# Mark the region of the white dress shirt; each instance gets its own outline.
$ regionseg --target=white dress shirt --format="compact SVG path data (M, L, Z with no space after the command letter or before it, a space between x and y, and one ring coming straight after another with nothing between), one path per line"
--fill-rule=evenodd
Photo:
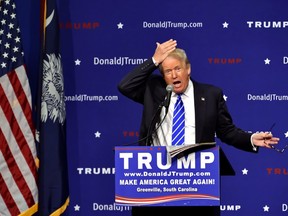
M153 145L156 146L162 146L171 145L172 141L172 130L173 116L174 106L176 102L177 98L177 93L176 95L173 91L172 93L170 103L168 110L168 112L166 118L165 116L166 108L164 107L162 108L160 116L160 122L165 118L158 129L157 130L153 135ZM184 106L185 112L185 144L195 144L195 118L194 97L194 93L193 84L191 80L190 79L186 91L181 95ZM156 129L158 127L157 123L156 125Z

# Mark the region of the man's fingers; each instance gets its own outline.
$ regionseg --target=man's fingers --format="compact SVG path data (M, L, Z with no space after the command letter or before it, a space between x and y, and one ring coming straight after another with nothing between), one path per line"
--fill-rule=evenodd
M169 55L167 54L171 53L174 49L175 51L177 43L176 40L171 39L161 44L158 42L156 42L157 48L156 46L156 50L154 54L154 59L159 63L160 63Z

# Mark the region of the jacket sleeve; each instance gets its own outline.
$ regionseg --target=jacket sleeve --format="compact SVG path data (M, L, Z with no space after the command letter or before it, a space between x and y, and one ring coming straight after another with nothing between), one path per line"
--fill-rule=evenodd
M234 124L231 116L228 110L225 100L224 100L222 91L219 92L218 101L218 122L217 133L216 133L220 140L239 149L246 151L253 152L255 152L255 148L253 148L253 146L251 142L251 138L252 134L245 131L240 128L239 128Z
M139 103L143 104L144 102L144 96L147 82L150 76L157 68L155 64L153 63L152 58L150 58L135 68L130 72L119 82L118 86L118 90L125 96Z

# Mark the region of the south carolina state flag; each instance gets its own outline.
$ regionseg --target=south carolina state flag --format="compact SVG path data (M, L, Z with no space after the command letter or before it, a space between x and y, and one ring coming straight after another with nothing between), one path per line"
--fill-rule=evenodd
M64 212L69 203L69 195L68 172L66 146L66 113L64 97L64 81L61 58L59 44L59 29L57 11L57 5L55 0L42 0L41 4L42 26L42 62L41 62L38 99L37 108L37 136L36 134L39 159L38 185L39 191L39 202L38 215L44 216L49 215L60 215Z

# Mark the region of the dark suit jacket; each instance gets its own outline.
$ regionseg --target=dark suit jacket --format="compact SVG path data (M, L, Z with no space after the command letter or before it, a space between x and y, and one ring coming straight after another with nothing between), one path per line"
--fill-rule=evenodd
M251 134L246 132L235 126L229 113L224 99L222 91L220 88L210 85L196 82L195 80L192 80L194 87L195 109L196 133L196 143L207 142L215 142L215 134L221 141L225 143L246 151L254 152L253 148L250 141ZM161 75L156 74L152 74L157 68L153 63L152 59L148 59L147 61L135 68L122 79L118 85L118 89L122 94L135 101L144 105L140 130L140 140L147 136L148 131L151 121L159 106L164 100L167 93L166 90L166 84ZM139 145L145 145L145 141L141 141ZM159 121L159 115L157 120Z
M220 88L210 85L196 82L195 80L192 80L194 88L196 136L196 143L207 142L215 142L215 134L223 142L245 151L256 152L259 150L254 151L250 139L252 135L235 126L229 113L224 99L222 91ZM162 76L158 74L152 74L157 68L151 59L148 59L147 61L135 68L122 79L118 85L118 89L122 94L135 101L144 105L142 116L142 120L140 128L140 145L146 145L145 139L147 136L148 130L160 104L164 101L167 93L166 88L166 84ZM233 169L222 150L220 148L220 169L221 175L231 175L235 174ZM132 215L158 215L164 213L162 208L148 208L134 207L132 211ZM205 215L217 215L221 213L210 213L212 212L220 210L216 208L205 208L200 211ZM160 120L159 114L153 123L151 132L155 127L155 123ZM179 211L187 212L187 209L179 208L175 208ZM168 214L170 208L166 208ZM207 211L207 214L206 214L202 211Z

